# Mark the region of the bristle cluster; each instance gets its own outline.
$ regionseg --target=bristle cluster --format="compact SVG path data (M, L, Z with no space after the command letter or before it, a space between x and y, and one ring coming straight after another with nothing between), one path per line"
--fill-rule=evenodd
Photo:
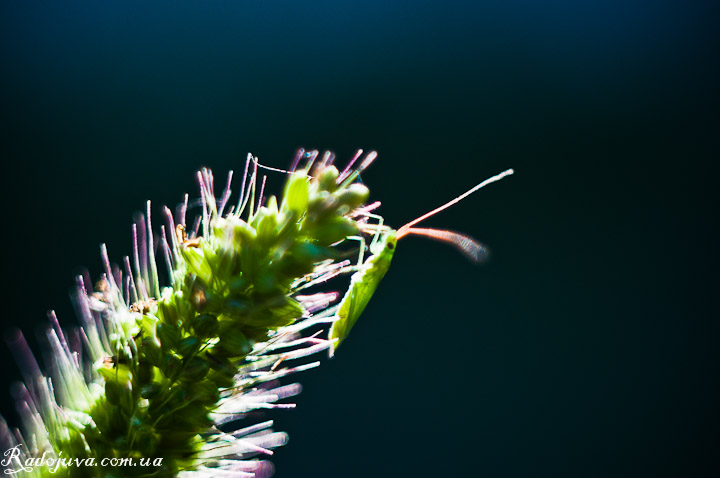
M63 476L250 477L270 477L273 465L263 459L288 440L284 433L273 432L271 420L237 429L239 421L249 422L256 410L294 407L284 400L301 392L298 384L282 385L277 382L286 376L319 365L304 359L331 347L331 342L319 337L319 329L335 320L337 292L309 292L335 275L350 271L349 261L343 260L337 245L360 230L368 189L357 181L359 172L375 159L374 151L365 156L356 169L353 165L362 155L361 150L341 174L333 165L334 155L300 151L287 174L287 181L281 202L273 196L264 199L265 178L258 180L258 159L248 156L237 205L230 206L232 171L220 196L215 197L212 171L205 169L198 172L201 212L190 224L188 196L175 213L164 207L164 223L156 237L149 204L132 225L133 253L118 266L111 264L104 244L101 251L105 272L93 288L86 275L78 277L74 303L82 327L65 335L53 314L47 334L51 360L49 374L43 374L19 331L11 341L25 380L14 389L24 430L10 430L0 419L0 436L6 449L14 448L20 454L2 464L26 477L52 476L52 470L45 465L20 470L28 458L43 456L82 460L62 464ZM100 465L102 458L146 460L144 466ZM155 253L162 258L169 273L166 286L162 287Z

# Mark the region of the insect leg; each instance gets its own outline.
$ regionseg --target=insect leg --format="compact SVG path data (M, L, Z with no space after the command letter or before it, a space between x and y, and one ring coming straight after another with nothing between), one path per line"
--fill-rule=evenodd
M364 258L364 254L366 247L366 243L365 239L361 236L349 236L345 239L350 240L352 240L359 241L360 245L359 250L358 261L357 266L358 266L362 265Z
M356 265L343 265L340 267L327 274L323 274L321 277L317 277L306 283L296 287L296 291L302 290L317 284L318 283L327 281L330 278L342 274L350 272L354 273L361 269L364 262L364 255L367 247L365 238L361 236L348 236L346 239L360 242L358 257L358 261ZM348 260L343 262L351 263Z
M296 282L292 287L297 292L313 286L319 283L324 282L338 275L351 272L354 273L360 270L364 262L365 251L367 247L365 238L361 236L348 236L345 240L351 240L360 242L357 265L349 265L349 260L344 263L335 264L340 267L332 267L332 270L328 270L308 279ZM373 233L373 242L379 236L382 230L378 230ZM373 223L373 230L376 226Z
M383 216L378 215L369 213L364 213L368 218L375 219L378 221L376 225L377 229L375 233L372 241L370 245L370 250L374 250L373 249L380 238L380 231L384 224L384 220Z

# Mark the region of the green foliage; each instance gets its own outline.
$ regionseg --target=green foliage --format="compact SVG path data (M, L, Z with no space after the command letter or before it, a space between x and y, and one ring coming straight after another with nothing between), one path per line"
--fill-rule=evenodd
M146 286L156 274L153 255L150 270L134 274L136 302L128 309L116 283L107 275L102 289L91 298L108 309L106 340L111 350L93 366L102 389L81 411L89 416L86 424L67 432L67 421L58 420L48 442L54 455L70 458L163 458L161 467L69 466L61 476L82 477L144 476L169 477L200 466L206 436L217 432L211 415L226 397L244 393L244 387L252 388L255 382L239 383L235 375L248 363L248 353L271 340L276 331L301 319L308 312L295 297L295 284L317 271L318 264L329 264L338 257L337 243L359 232L359 225L348 213L366 201L369 190L360 184L337 185L338 169L332 166L316 168L312 178L304 170L289 175L280 206L273 196L254 212L250 198L250 215L244 219L238 214L218 215L215 199L207 194L212 181L204 181L206 207L203 226L207 234L187 239L181 226L172 242L172 287L163 288L160 297L150 297ZM51 476L46 468L36 468L31 476Z
M222 215L230 190L226 190L218 204L214 196L212 172L204 170L199 173L202 201L202 234L186 235L184 209L177 229L172 214L166 210L170 235L161 232L171 286L160 290L154 248L154 238L148 203L147 232L146 257L140 260L136 244L133 271L129 259L125 257L125 276L111 266L103 245L104 275L93 293L79 280L77 303L84 326L79 334L84 340L91 363L83 363L72 349L56 321L47 336L53 355L52 381L41 374L33 359L22 365L27 384L18 393L25 426L24 435L11 433L0 419L0 437L25 458L49 455L76 463L63 462L61 467L11 465L25 477L67 476L75 478L152 477L208 478L222 472L252 471L267 477L271 472L264 462L248 459L284 443L285 435L270 432L271 421L224 433L219 426L243 418L249 410L288 405L274 403L300 391L292 385L268 389L268 383L289 374L315 366L317 362L288 368L280 364L340 345L366 307L392 261L398 239L413 233L452 244L474 261L482 261L484 247L472 239L455 232L411 227L487 185L513 173L510 169L487 180L449 202L395 230L382 224L382 219L363 207L370 190L358 181L359 174L377 156L371 151L356 169L336 170L328 154L310 171L318 152L311 152L305 170L289 174L281 202L273 196L255 205L258 161L250 156L254 167L247 191L241 191L238 212ZM331 306L335 293L299 294L342 272L353 272L348 290L338 304ZM373 235L370 258L351 267L347 259L346 239L361 239L360 256L365 250L363 235ZM333 322L328 340L302 332L322 322ZM31 357L20 334L21 356Z

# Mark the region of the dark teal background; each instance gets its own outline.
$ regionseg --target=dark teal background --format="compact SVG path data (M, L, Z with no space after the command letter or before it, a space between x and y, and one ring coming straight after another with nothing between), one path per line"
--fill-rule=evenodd
M392 269L337 358L299 378L305 387L296 410L273 414L279 429L290 431L291 443L274 456L278 477L351 477L370 476L597 477L714 476L719 470L719 357L717 219L716 194L720 154L718 12L717 2L647 1L391 1L21 2L0 2L0 117L2 173L2 322L31 336L49 308L56 308L64 325L76 324L67 293L80 266L87 266L95 278L100 271L99 244L106 241L115 260L130 252L130 216L148 200L175 205L186 191L196 194L193 172L201 166L213 167L219 180L229 168L240 170L248 150L273 167L287 167L296 147L333 149L344 162L358 147L378 150L379 159L364 177L389 224L396 227L510 166L517 172L427 223L468 233L489 245L493 254L489 264L476 268L450 247L415 237L401 241ZM2 411L13 419L7 385L20 376L3 346ZM269 177L277 188L283 177Z

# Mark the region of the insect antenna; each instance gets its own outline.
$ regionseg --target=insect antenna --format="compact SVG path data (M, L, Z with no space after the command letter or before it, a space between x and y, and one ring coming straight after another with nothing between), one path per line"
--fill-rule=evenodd
M413 220L399 228L396 236L397 240L409 234L424 236L432 239L450 244L454 246L471 260L477 263L484 261L488 257L489 253L488 249L482 244L470 237L452 231L426 228L414 228L413 226L430 217L452 206L485 186L514 173L513 169L509 169L482 182L459 196L439 207Z
M485 180L459 196L439 207L417 218L402 226L398 231L397 238L399 239L408 234L411 227L432 216L452 206L487 185L500 180L505 177L515 173L511 168L501 173Z
M430 238L441 242L445 242L454 246L467 257L474 262L479 263L487 259L489 255L489 251L487 247L468 236L451 231L425 228L409 228L405 230L404 235L414 234Z

